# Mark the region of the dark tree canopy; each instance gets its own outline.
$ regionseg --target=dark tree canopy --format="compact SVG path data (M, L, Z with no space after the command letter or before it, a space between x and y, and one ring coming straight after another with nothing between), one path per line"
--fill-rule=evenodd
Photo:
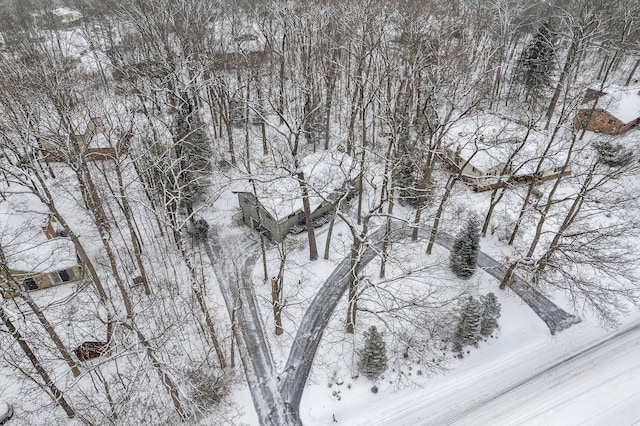
M483 306L474 296L469 296L463 307L461 312L457 330L454 336L454 343L457 349L460 349L464 346L476 343L480 334L483 316Z
M483 313L480 331L480 334L484 336L490 336L498 326L498 319L501 315L501 306L494 293L491 292L480 298L483 306Z
M551 28L551 22L548 20L541 24L536 33L522 53L520 58L516 65L515 72L515 79L524 86L527 100L535 100L539 99L543 96L545 91L551 84L551 77L556 67L556 58L554 45L555 38Z

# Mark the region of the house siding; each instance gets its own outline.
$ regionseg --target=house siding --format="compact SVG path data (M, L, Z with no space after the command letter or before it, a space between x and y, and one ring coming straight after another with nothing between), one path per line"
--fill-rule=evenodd
M0 288L5 290L3 293L5 297L13 297L15 292L12 288L12 282L16 282L22 285L22 290L36 290L48 288L58 285L77 281L83 278L83 269L79 264L60 271L44 272L32 272L16 270L10 270L10 277L4 272L0 273ZM25 288L24 282L28 279L32 279L36 288L32 289ZM66 271L69 279L65 281L61 279L59 272Z
M575 127L581 129L607 134L616 135L623 133L631 128L635 123L633 122L626 125L606 111L600 110L583 109L578 111L575 121Z
M242 213L243 221L245 225L257 230L273 242L282 242L286 235L297 225L305 225L305 215L302 209L294 212L286 218L279 221L275 220L273 217L256 198L251 192L237 192L239 203ZM337 189L328 195L326 201L322 202L311 214L312 221L321 217L334 211L336 203L341 199L344 194L345 189ZM348 196L355 194L358 189L358 184L352 181L347 191L349 192Z

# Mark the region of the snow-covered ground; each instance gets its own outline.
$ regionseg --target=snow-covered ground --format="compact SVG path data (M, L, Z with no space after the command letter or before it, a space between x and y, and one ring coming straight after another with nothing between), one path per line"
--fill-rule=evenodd
M477 347L466 348L464 359L457 359L449 350L442 353L447 371L430 374L415 364L398 362L386 372L386 376L375 382L355 377L353 350L360 344L357 331L353 338L342 333L344 306L339 305L327 329L302 398L300 413L305 425L345 424L353 425L492 424L631 424L640 419L640 385L638 379L640 364L636 361L639 350L635 344L640 337L640 313L633 312L623 319L618 329L605 329L593 318L584 318L583 322L553 336L545 324L512 291L498 291L496 280L485 272L478 272L465 284L472 293L484 294L490 291L496 292L502 307L499 333ZM286 309L291 319L299 316L291 311L304 310L316 287L312 284L324 278L336 264L323 261L312 266L305 259L307 252L302 248L289 255L288 260L293 267L287 273L296 276L296 267L309 283L294 290L301 306L294 304ZM425 274L450 291L457 284L463 284L449 275L447 250L439 248L427 262L419 242L397 246L395 256L412 255L414 265L426 261ZM289 328L281 338L271 337L276 365L282 367L296 324L284 322ZM257 285L264 322L269 329L271 322L267 286ZM238 393L236 401L244 401L245 423L256 424L257 420L247 394ZM555 294L555 303L567 305L560 294ZM325 233L319 235L319 247L323 246ZM256 265L255 278L259 276L262 266ZM622 336L602 343L615 333ZM376 269L380 263L375 260L369 269ZM379 388L377 393L370 392L374 384ZM413 280L423 282L419 274ZM338 226L338 236L345 236Z
M450 273L448 251L438 246L430 257L425 254L426 240L415 242L392 241L386 279L379 280L380 259L373 260L361 276L364 290L360 297L356 334L344 333L346 299L341 298L325 331L302 397L300 416L306 425L539 424L633 424L640 421L639 312L631 311L617 329L605 329L585 312L582 322L555 335L513 291L499 291L497 279L479 270L469 281L462 281ZM201 266L202 284L210 311L223 311L223 292L230 312L236 299L248 309L236 317L237 324L261 327L242 329L252 338L240 343L241 351L265 354L262 365L245 381L255 388L267 388L279 398L258 400L244 382L235 388L231 398L246 414L232 419L233 424L259 424L253 404L257 401L262 417L279 403L284 366L302 320L322 284L349 251L354 238L345 223L337 221L328 259L309 263L306 235L291 236L279 251L269 246L265 268L258 260L253 271L242 269L242 279L253 274L253 283L233 293L233 280L217 283L209 265ZM131 291L140 328L153 336L169 372L180 378L189 365L199 378L208 343L206 331L200 333L188 283L197 279L188 276L183 260L159 234L164 234L160 218L149 211L138 177L131 178L129 191L140 236L146 242L145 259L158 288L153 299ZM330 171L327 151L306 158L298 170L291 169L292 155L283 125L270 124L265 132L271 154L267 157L257 145L238 152L240 159L262 158L252 174L242 175L241 166L229 178L214 174L211 185L212 203L205 202L198 212L228 236L253 232L234 223L238 207L230 187L244 188L250 179L271 183L286 196L277 202L272 193L261 194L281 209L300 206L299 184L289 174L304 170L315 201L321 200L314 192L341 184L347 174L346 161ZM540 183L524 217L516 218L527 188L523 184L509 189L494 215L488 237L482 240L482 249L502 262L539 257L541 250L524 256L547 195L554 194L552 210L541 238L547 244L579 190L594 154L588 135L570 163L575 175L565 178L556 193L553 182ZM524 134L524 128L496 115L482 113L452 127L446 145L470 158L478 150L473 163L483 169L505 161L516 147L513 139ZM454 323L452 304L463 294L481 295L495 291L503 308L498 333L457 356L439 340ZM103 320L86 289L64 286L38 293L34 297L57 322L70 349L87 339L104 339ZM101 238L84 208L73 173L53 165L58 178L51 184L63 215L69 218L97 264L100 276L108 280L117 268L107 265ZM169 403L158 382L140 380L122 393L125 397L116 408L148 424L169 424L164 406L145 416L146 408ZM84 70L110 76L108 57L94 48L79 29L62 30L45 45L78 62ZM389 367L385 375L375 382L357 376L357 350L362 347L362 332L373 323L382 327L389 351ZM54 409L42 409L40 400L23 398L30 392L7 365L0 365L0 399L14 399L19 424L42 424ZM460 182L452 191L440 224L440 231L454 233L471 213L486 214L490 194L477 194ZM534 131L514 162L530 173L544 150L546 163L562 166L571 132L564 129L547 152L545 142L549 135ZM376 204L385 172L381 155L363 152L362 161L366 158L364 211ZM270 279L279 269L279 256L285 253L283 335L274 335ZM249 263L249 250L258 258L259 243L256 237L251 246L236 244L229 257L213 262L220 279L230 278L237 259ZM80 385L56 370L64 389L85 405L99 404L87 379ZM148 350L135 343L113 359L126 363L123 371L133 377ZM584 216L582 224L601 226L611 214L606 197L618 184L591 195L607 207ZM113 245L121 250L125 280L134 279L136 267L128 264L126 236L114 236ZM332 137L333 160L346 158L334 142L345 139L345 120L341 120ZM541 285L555 303L573 313L573 307L558 290ZM506 245L506 234L517 218L523 222L514 246ZM436 194L442 193L449 174L438 168L433 173ZM93 117L104 117L124 113L124 104L94 115L98 107L87 108ZM238 50L262 43L253 39L249 32L236 38ZM232 333L225 319L215 324L223 342L230 342ZM431 226L438 198L422 215L423 225ZM322 255L328 233L326 226L318 230L318 249ZM396 206L393 216L413 219L414 211ZM634 210L616 207L611 222L638 208L630 202ZM373 215L370 230L383 225L386 217ZM173 141L167 126L159 125L166 141ZM410 355L401 356L405 342L413 344ZM103 184L114 177L106 170L102 170ZM115 208L113 192L102 195ZM203 253L197 250L191 254L202 263ZM200 424L217 424L210 417L200 420ZM128 118L136 124L141 114L135 113ZM107 363L104 371L119 379ZM636 144L634 133L625 141ZM258 301L259 312L248 306ZM625 189L634 188L633 182L624 183ZM113 222L123 219L117 211ZM181 390L191 385L184 379ZM173 301L168 310L162 302ZM218 145L221 160L224 146ZM329 178L316 183L315 177ZM244 136L236 129L238 141Z
M637 343L640 338L640 313L629 316L621 330L632 330L589 351L584 351L604 340L614 332L585 321L555 336L551 336L542 322L510 294L500 292L499 296L503 309L500 336L474 349L462 360L452 360L450 372L424 379L414 376L413 385L397 391L382 379L377 395L370 392L371 382L362 378L341 385L342 400L337 400L332 393L335 387L319 385L309 387L303 397L301 414L305 424L318 425L338 423L353 425L499 424L576 425L581 424L604 425L610 424L629 425L640 420L640 347Z

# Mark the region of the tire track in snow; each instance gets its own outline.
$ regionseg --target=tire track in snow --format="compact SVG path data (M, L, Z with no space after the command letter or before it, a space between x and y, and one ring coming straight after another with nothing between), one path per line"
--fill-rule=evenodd
M217 227L209 226L209 240L205 247L224 298L229 314L235 313L236 331L239 352L257 415L262 425L284 426L302 424L296 412L289 410L284 402L278 389L270 347L266 338L252 286L252 278L253 268L258 256L256 242L249 239L245 233L234 233L221 240Z
M225 300L229 313L235 313L241 358L258 417L263 425L300 425L299 407L304 387L325 328L336 306L348 287L347 277L350 271L350 260L347 256L330 275L312 301L304 316L291 348L284 372L276 379L270 348L266 339L252 286L252 273L257 257L257 242L252 240L243 232L231 234L221 241L217 227L209 226L209 242L206 246L206 250ZM565 312L522 280L519 276L514 275L515 281L511 289L523 299L548 326L552 334L579 322L577 318ZM387 228L383 225L372 233L362 255L360 265L364 266L379 254L378 247L384 237ZM499 280L507 270L495 260L480 251L477 265ZM406 223L394 219L391 225L390 239L408 238L412 230ZM441 231L435 243L451 251L454 238ZM423 236L430 229L422 228L419 233ZM238 264L243 258L245 263L239 269Z

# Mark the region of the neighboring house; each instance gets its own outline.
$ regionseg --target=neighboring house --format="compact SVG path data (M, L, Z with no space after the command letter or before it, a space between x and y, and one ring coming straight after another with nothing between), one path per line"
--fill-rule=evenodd
M0 268L0 291L4 297L12 297L16 291L23 290L27 291L47 288L64 283L76 281L82 278L83 270L73 244L56 225L55 221L44 211L38 212L40 206L35 203L33 198L22 195L9 195L6 201L0 203L0 247L6 259L6 267ZM16 290L16 284L21 288Z
M559 166L542 170L540 173L534 173L525 169L518 174L514 174L512 166L504 163L499 163L484 170L478 168L471 162L446 148L444 148L438 154L439 158L453 169L456 173L463 167L461 175L462 180L473 188L477 192L481 192L494 189L508 184L514 182L546 181L555 179L561 176L570 176L572 172L571 164L565 167Z
M604 92L588 89L582 101L583 107L578 110L575 120L575 124L576 128L586 128L586 130L613 135L619 135L628 131L640 123L640 91L638 87L631 88L625 87L610 87ZM594 109L593 104L597 101Z
M79 11L65 7L58 7L60 8L52 9L51 13L55 20L62 24L69 24L79 20L82 18L82 14Z
M444 138L444 144L437 152L437 156L453 173L459 173L462 180L478 192L490 190L515 182L544 181L571 174L571 167L556 166L557 162L555 158L551 158L540 173L535 172L536 161L531 160L537 157L536 150L539 142L545 137L535 130L528 131L525 126L491 114L480 114L460 121L453 126ZM527 142L523 147L522 142L526 134Z
M478 192L489 190L506 184L511 177L512 167L503 162L499 162L485 170L476 167L473 162L469 161L461 156L460 153L454 152L447 148L443 148L437 153L440 159L454 169L455 172L462 170L461 176L462 180L470 185Z
M92 161L97 161L112 160L117 158L117 152L121 153L126 152L131 136L130 134L120 135L117 141L113 141L105 134L106 130L102 118L98 117L94 117L88 120L84 133L76 136L78 142L85 151L88 159ZM64 151L60 150L60 146L67 146L66 141L61 140L58 136L54 135L48 138L56 142L46 142L47 137L42 144L42 152L46 162L64 162L66 156Z
M257 200L253 192L236 190L244 224L259 231L273 242L281 242L288 233L298 233L305 230L305 217L302 204L302 197L298 181L290 175L281 175L275 178L271 175L262 179L256 179L256 191L258 195ZM305 158L303 167L309 188L309 200L311 211L311 219L315 226L321 226L335 210L338 201L344 197L349 198L358 192L356 180L350 177L350 168L351 160L343 154L329 153L318 153ZM332 158L320 158L325 154Z

